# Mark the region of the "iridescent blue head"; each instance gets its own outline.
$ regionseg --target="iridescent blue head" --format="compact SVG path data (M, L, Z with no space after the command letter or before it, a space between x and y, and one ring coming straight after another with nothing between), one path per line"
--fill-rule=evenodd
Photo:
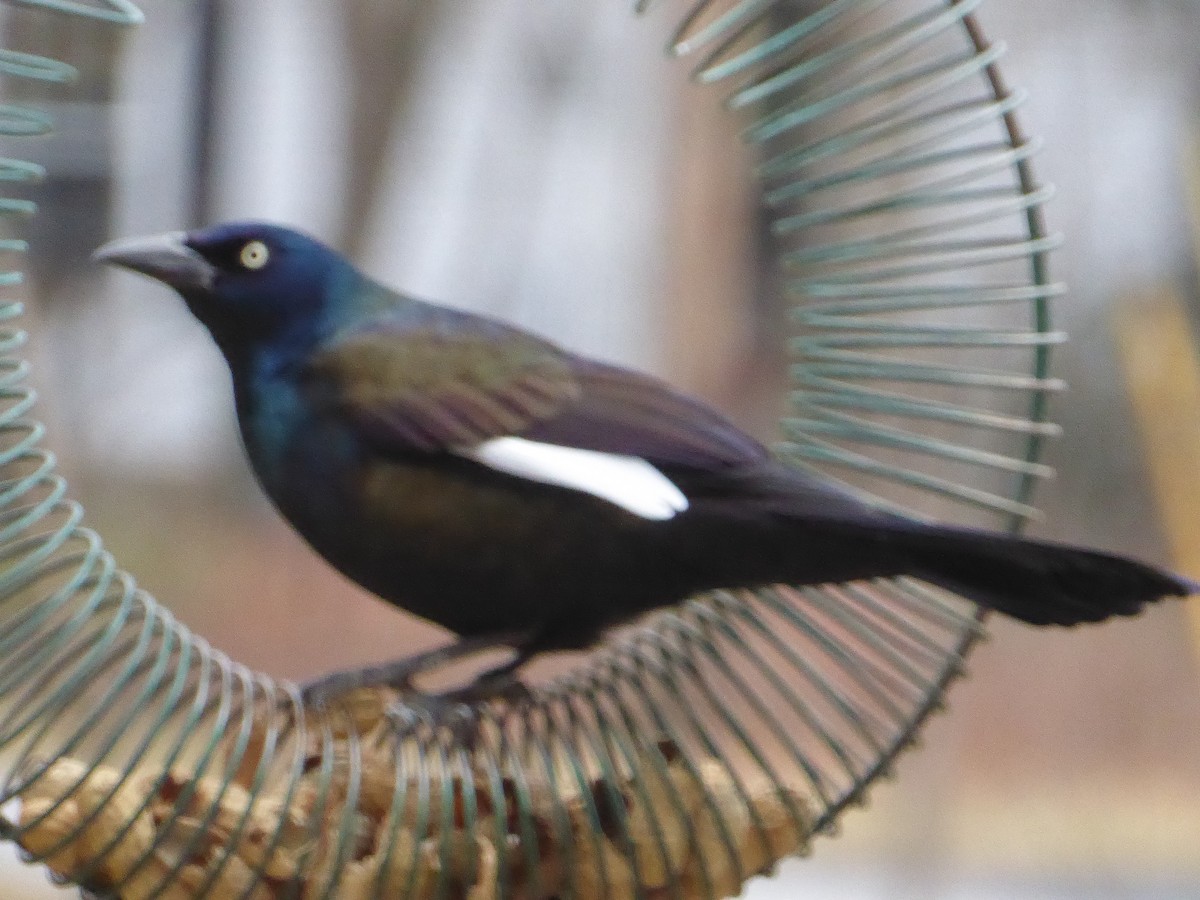
M189 232L174 232L153 237L121 240L104 245L92 257L146 274L174 288L182 295L193 314L208 328L231 364L244 359L248 350L267 344L305 344L318 340L329 326L335 296L346 293L338 288L360 276L339 254L312 238L281 226L257 222L235 222Z

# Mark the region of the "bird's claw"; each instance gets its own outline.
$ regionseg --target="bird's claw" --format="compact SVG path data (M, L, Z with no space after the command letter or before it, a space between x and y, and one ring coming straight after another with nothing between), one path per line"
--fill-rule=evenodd
M530 689L521 681L508 675L502 678L483 678L465 687L437 693L431 693L415 690L405 693L389 709L388 716L395 726L397 736L401 739L439 735L444 736L454 743L473 750L478 744L486 723L495 718L485 712L492 701L502 701L507 708L519 706L529 701L532 696Z
M360 689L375 687L386 687L394 689L402 694L421 693L413 682L413 672L403 672L384 678L364 677L364 672L360 670L350 670L343 672L337 672L302 683L299 687L300 701L306 707L323 707Z
M411 674L405 674L389 681L387 686L392 688L403 694L413 693L418 691Z
M533 698L533 692L522 680L507 675L497 679L483 679L463 690L464 695L480 700L501 700L511 707L525 704Z
M439 737L444 737L452 743L473 749L479 741L483 721L480 710L476 705L456 698L450 694L430 694L417 691L404 696L391 705L386 714L393 726L395 735L398 740Z
M366 673L375 677L365 677L361 669L335 673L301 684L298 692L303 706L310 709L322 709L344 700L366 685L385 685L399 692L399 696L387 704L385 715L393 727L394 736L399 740L443 738L472 750L478 745L486 722L497 720L505 711L527 704L533 696L528 687L508 669L485 672L469 685L447 691L431 693L415 686L412 671L388 672L385 680L378 671ZM501 709L491 710L492 704L498 704Z
M302 706L306 708L315 708L325 706L334 696L321 681L315 681L299 685L299 697Z

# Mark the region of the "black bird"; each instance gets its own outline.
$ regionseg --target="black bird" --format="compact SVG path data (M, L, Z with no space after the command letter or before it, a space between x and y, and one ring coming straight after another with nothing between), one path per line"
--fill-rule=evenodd
M308 685L308 698L318 700L362 684L409 685L412 674L476 649L510 645L517 656L494 675L509 675L539 652L590 647L610 628L704 590L784 583L802 585L908 575L957 592L979 604L1034 625L1070 625L1137 613L1147 601L1197 592L1197 583L1116 555L959 527L925 524L870 506L836 487L783 465L722 415L654 378L579 356L501 322L421 302L390 290L360 273L335 251L292 230L259 223L239 223L107 244L94 257L144 273L174 287L211 334L228 362L244 448L263 488L294 528L336 568L384 600L452 630L460 640L449 647L375 668L335 674Z

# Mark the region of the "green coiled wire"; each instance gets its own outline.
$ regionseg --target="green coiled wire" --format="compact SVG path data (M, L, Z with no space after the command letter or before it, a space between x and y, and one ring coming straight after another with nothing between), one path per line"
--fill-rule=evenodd
M482 844L461 841L462 834L491 834L497 884L473 897L684 896L673 846L681 830L696 845L702 820L712 825L687 896L720 896L750 874L746 834L769 841L754 792L770 784L796 835L824 833L913 740L981 633L980 615L969 602L906 579L814 589L779 588L698 598L614 639L583 666L537 690L529 701L479 709L484 737L471 747L437 732L389 751L390 796L379 800L369 764L381 751L348 710L315 717L301 708L294 687L241 667L189 632L119 569L68 494L34 416L17 301L0 307L0 742L5 836L24 845L72 809L71 829L29 855L97 894L165 895L206 852L202 879L186 883L190 897L214 893L241 858L211 854L207 837L218 823L228 848L258 842L241 896L344 897L370 827L374 893L384 896L467 896L454 870L482 871ZM1041 208L1048 196L1029 165L1036 148L1014 118L1023 96L1007 88L996 67L1004 47L987 42L974 15L984 0L704 0L687 4L670 51L698 58L694 80L720 86L752 145L795 327L792 407L780 453L896 505L1017 528L1029 515L1042 442L1056 430L1046 420L1050 347L1063 338L1050 328L1047 256L1057 242L1045 229ZM0 50L0 70L6 78L66 82L75 74L66 62ZM142 14L128 2L84 3L20 0L51 13L136 25ZM39 109L0 106L0 134L43 135L53 124ZM258 834L257 813L303 800L308 819ZM301 846L298 871L285 878L269 870L274 849ZM44 175L33 163L4 159L0 179L24 184ZM12 221L35 211L27 199L0 198L0 213ZM154 807L153 842L128 853ZM34 819L12 804L48 797ZM423 854L436 856L432 883L416 863ZM0 252L23 253L23 241L4 239ZM63 852L86 846L63 872ZM8 271L0 285L19 285L20 272ZM711 788L716 764L726 795Z

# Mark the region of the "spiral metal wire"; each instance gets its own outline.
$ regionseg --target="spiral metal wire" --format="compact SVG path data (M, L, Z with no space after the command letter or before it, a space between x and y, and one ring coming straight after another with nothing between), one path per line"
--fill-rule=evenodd
M65 878L96 894L130 896L717 897L825 831L912 740L981 633L978 611L957 597L905 579L814 589L781 588L698 598L614 639L586 664L519 703L484 707L473 745L437 728L398 746L355 707L316 716L301 708L294 687L245 669L189 632L120 570L67 494L33 413L18 302L7 302L0 345L0 750L4 755L4 834ZM1029 516L1041 442L1055 430L1045 419L1049 347L1062 338L1049 327L1046 256L1054 244L1040 216L1047 195L1029 168L1035 148L1014 119L1023 96L1007 88L995 68L1004 46L987 42L974 16L980 0L704 0L690 4L670 46L673 54L698 58L694 80L721 89L752 143L795 323L793 408L781 453L893 504L1015 528ZM8 79L70 81L69 64L2 50L0 70ZM21 2L50 12L134 24L141 16L130 3ZM52 123L36 108L0 106L0 134L43 134ZM43 175L36 165L5 159L0 178L25 183ZM0 212L12 219L34 212L26 199L2 198ZM23 253L24 242L4 239L0 251Z

